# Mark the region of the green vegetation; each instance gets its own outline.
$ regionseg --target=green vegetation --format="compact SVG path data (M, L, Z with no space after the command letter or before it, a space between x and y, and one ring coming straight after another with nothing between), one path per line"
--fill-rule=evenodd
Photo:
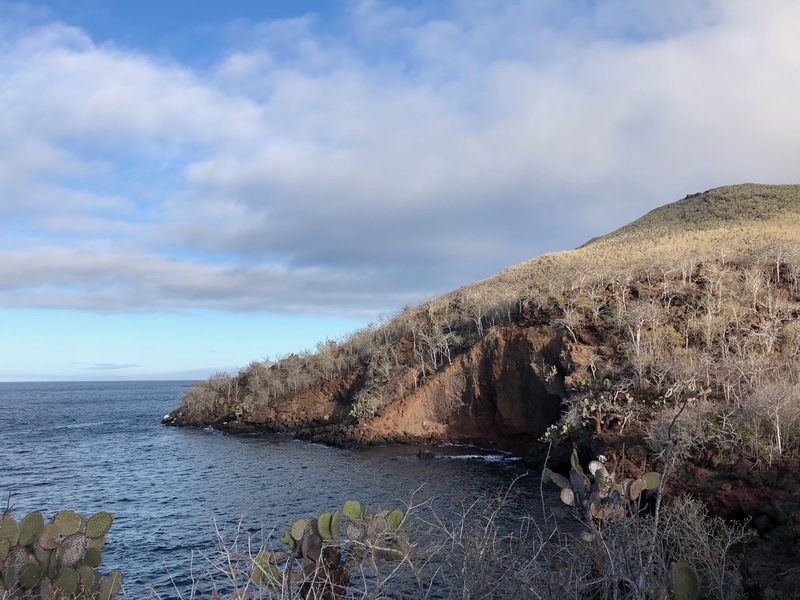
M399 509L370 513L358 501L348 500L340 510L325 512L314 518L299 518L279 539L284 548L274 549L274 540L246 538L240 526L230 540L220 534L218 556L208 557L209 570L195 579L194 590L209 587L221 596L238 599L251 598L274 598L333 599L349 597L375 597L394 585L393 581L401 572L412 570L405 511Z
M46 599L64 598L109 600L117 594L121 587L122 575L116 570L103 577L97 569L102 562L101 548L113 520L112 513L99 512L88 519L72 511L59 511L46 523L41 512L30 512L17 523L11 515L11 507L7 506L0 518L0 595L3 599L26 598L32 597Z

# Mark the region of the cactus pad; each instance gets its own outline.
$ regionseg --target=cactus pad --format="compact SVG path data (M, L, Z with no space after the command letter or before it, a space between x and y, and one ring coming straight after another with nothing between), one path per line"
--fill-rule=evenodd
M632 501L636 501L639 497L642 491L644 491L646 488L645 482L641 479L637 479L630 483L629 492L629 496Z
M608 474L605 468L601 466L594 473L595 482L595 486L597 490L604 490L606 483Z
M587 469L591 475L596 476L596 472L600 469L604 469L603 463L598 460L592 460L589 464Z
M56 588L57 588L68 595L74 595L80 582L80 578L77 570L67 567L63 567L57 571L58 573L54 582Z
M16 546L10 552L5 567L4 582L7 589L10 589L18 584L21 573L27 562L27 553L24 547Z
M580 465L577 449L574 448L572 453L570 459L571 466L573 470L578 472L583 473L582 469Z
M44 573L43 568L37 563L28 563L21 569L19 580L19 585L24 588L29 590L37 586Z
M348 537L353 541L358 542L362 542L365 540L367 532L367 527L361 520L352 520L347 523L346 530Z
M306 559L312 560L316 563L319 559L322 548L322 540L320 536L312 533L312 534L304 536L301 545L301 556Z
M91 568L95 568L99 567L102 563L102 555L99 549L95 548L87 548L85 554L83 558L83 565L89 566Z
M60 543L59 539L60 535L58 527L52 523L48 523L44 525L38 539L38 542L41 547L46 550L52 550L57 549Z
M674 600L698 600L700 593L700 579L696 570L689 564L682 561L673 562L670 568L670 586Z
M332 538L331 525L332 517L331 513L327 512L323 512L319 517L317 521L318 530L321 537L325 540L331 540Z
M588 478L583 473L573 469L570 472L570 483L573 491L578 501L579 502L583 502L590 488L590 484Z
M56 561L59 566L72 567L76 565L80 561L83 556L84 551L86 547L86 537L83 533L79 532L65 538L57 550L55 550L56 554Z
M87 537L94 538L100 538L106 534L110 528L114 517L111 513L100 511L102 512L98 512L88 519L85 531Z
M104 577L100 584L99 591L99 596L101 600L109 600L115 596L121 587L122 581L122 573L118 570L114 570Z
M263 550L257 554L254 562L254 566L251 578L254 583L259 584L266 584L274 587L278 585L281 579L281 574L276 565L272 553L268 551Z
M94 548L98 549L102 548L105 543L105 535L97 538L88 538L87 543L87 548Z
M9 515L7 514L0 517L0 540L4 539L9 541L9 546L13 546L17 544L19 537L19 528L17 522Z
M51 550L47 550L41 547L41 545L36 541L32 546L34 556L39 563L46 567L49 563L52 552Z
M85 564L78 567L77 569L83 589L91 595L95 592L99 582L99 573L89 566Z
M333 513L331 520L331 530L332 538L334 541L338 539L341 529L341 519L342 515L341 511L338 510Z
M38 537L44 526L44 519L42 513L37 511L29 513L20 521L19 528L19 544L25 546L32 544Z
M399 509L395 509L387 515L387 522L390 529L395 530L399 528L402 524L404 517L403 511Z
M369 523L367 536L371 542L375 542L385 535L388 529L387 514L389 513L381 513L375 515Z
M41 579L38 588L41 600L56 600L58 597L58 595L51 579L47 575Z
M302 540L305 532L310 529L310 524L308 519L298 519L293 523L291 530L291 537L298 542Z
M360 519L363 515L363 509L358 501L349 500L344 503L342 511L345 516L352 520Z
M645 489L651 490L658 489L660 481L660 477L659 473L655 472L647 472L641 477L645 484Z
M81 530L85 524L85 519L80 515L70 510L62 510L55 514L52 520L53 525L57 528L61 536L66 537L75 533Z

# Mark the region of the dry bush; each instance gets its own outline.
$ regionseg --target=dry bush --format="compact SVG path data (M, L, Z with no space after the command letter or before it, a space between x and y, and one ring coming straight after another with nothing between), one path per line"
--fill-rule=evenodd
M345 580L331 580L329 571L320 566L311 572L304 568L300 558L295 558L286 545L277 541L276 531L261 530L253 531L245 527L243 515L230 530L216 530L217 546L213 551L193 551L189 575L191 584L188 590L181 590L176 586L171 590L150 589L150 596L156 600L175 597L185 600L208 598L216 600L322 600L391 598L415 590L421 585L415 574L415 568L409 554L396 562L389 562L380 557L387 549L341 538L336 548L345 548L339 558L349 571ZM421 588L413 596L425 598L425 591ZM409 511L416 511L420 507L410 506ZM330 556L323 550L321 557Z
M462 512L451 519L430 521L433 542L427 549L427 572L420 573L435 597L448 599L501 598L552 600L635 600L655 599L669 584L669 570L673 562L684 561L693 566L700 575L704 599L735 600L744 596L734 551L753 537L743 524L730 524L709 516L700 501L685 498L661 507L659 518L638 512L642 508L635 504L625 517L604 524L583 524L568 518L534 517L507 500L507 493L497 498L483 498L463 507Z
M661 561L666 557L671 561L684 561L696 567L701 577L704 598L735 600L744 596L741 578L738 570L738 561L734 552L754 537L755 533L747 528L747 523L728 523L719 518L710 516L702 502L686 497L674 499L662 512L658 535ZM662 562L659 568L668 569L669 565Z
M742 408L742 418L747 427L744 439L748 449L753 456L770 464L776 459L787 454L796 454L800 452L800 382L795 378L786 378L781 380L765 382L753 389L746 399Z
M702 453L708 449L714 449L717 453L731 461L740 455L744 446L741 413L729 407L704 399L696 399L686 404L676 403L664 409L648 424L647 441L650 450L655 453L660 453L666 448L670 449L671 457L679 462L699 458Z

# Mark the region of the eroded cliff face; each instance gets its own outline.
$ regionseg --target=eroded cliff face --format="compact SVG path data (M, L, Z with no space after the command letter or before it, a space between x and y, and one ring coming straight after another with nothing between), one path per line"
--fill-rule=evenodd
M526 328L510 326L492 332L436 372L420 380L419 374L408 371L397 374L384 386L375 416L358 418L350 415L353 390L360 386L358 374L325 382L321 387L256 405L243 414L234 403L221 403L212 416L206 415L201 424L178 408L166 421L178 425L209 425L232 431L285 431L319 442L345 446L362 446L371 444L421 442L428 443L464 443L518 452L526 450L559 417L564 390L564 374L571 369L570 353L561 336L554 334L550 328Z
M368 434L379 438L398 434L406 438L431 441L472 443L510 449L518 449L539 438L551 423L558 419L563 395L563 378L551 371L552 366L561 360L561 338L547 339L533 330L508 327L488 336L422 385L387 405L380 415L366 424Z

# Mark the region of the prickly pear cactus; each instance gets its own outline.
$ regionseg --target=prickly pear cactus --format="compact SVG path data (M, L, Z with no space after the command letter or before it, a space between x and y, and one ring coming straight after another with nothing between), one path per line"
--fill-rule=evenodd
M348 519L355 520L361 518L363 515L361 506L358 501L349 500L344 503L343 507L342 512Z
M99 538L105 536L111 526L114 516L110 513L101 511L90 517L86 524L85 532L87 537L92 538Z
M399 509L371 514L356 500L347 500L341 509L334 512L323 512L319 517L298 519L280 538L292 552L260 552L254 561L250 579L254 584L289 586L282 591L299 591L302 598L338 598L344 596L353 572L360 575L364 568L376 561L404 561L411 550L403 525L407 519L405 513ZM340 538L343 515L347 520L344 529L348 536Z
M623 517L626 510L631 510L628 503L637 501L645 490L653 490L659 488L660 478L658 472L647 472L639 480L625 479L619 482L615 480L615 465L608 466L599 460L589 461L588 472L592 479L585 474L579 463L577 450L573 450L571 457L571 469L568 478L558 474L545 467L542 472L542 483L554 482L561 490L560 497L563 503L575 509L579 517L606 521Z
M673 600L698 600L700 593L700 578L697 572L692 565L682 561L672 563L669 576L671 596Z
M273 553L262 549L257 555L254 560L253 571L251 577L252 581L257 584L266 584L272 587L277 587L281 580L281 572L279 571L275 557Z
M43 515L38 511L27 514L18 524L8 513L0 515L0 592L3 597L31 597L46 600L64 597L74 597L83 600L111 600L121 587L122 577L120 571L113 571L104 578L96 569L102 562L100 548L113 520L112 513L100 512L88 520L72 511L61 511L55 514L49 523L45 523Z
M43 515L39 512L31 512L24 517L20 522L19 527L19 544L23 546L31 545L38 537L44 526L44 520Z

